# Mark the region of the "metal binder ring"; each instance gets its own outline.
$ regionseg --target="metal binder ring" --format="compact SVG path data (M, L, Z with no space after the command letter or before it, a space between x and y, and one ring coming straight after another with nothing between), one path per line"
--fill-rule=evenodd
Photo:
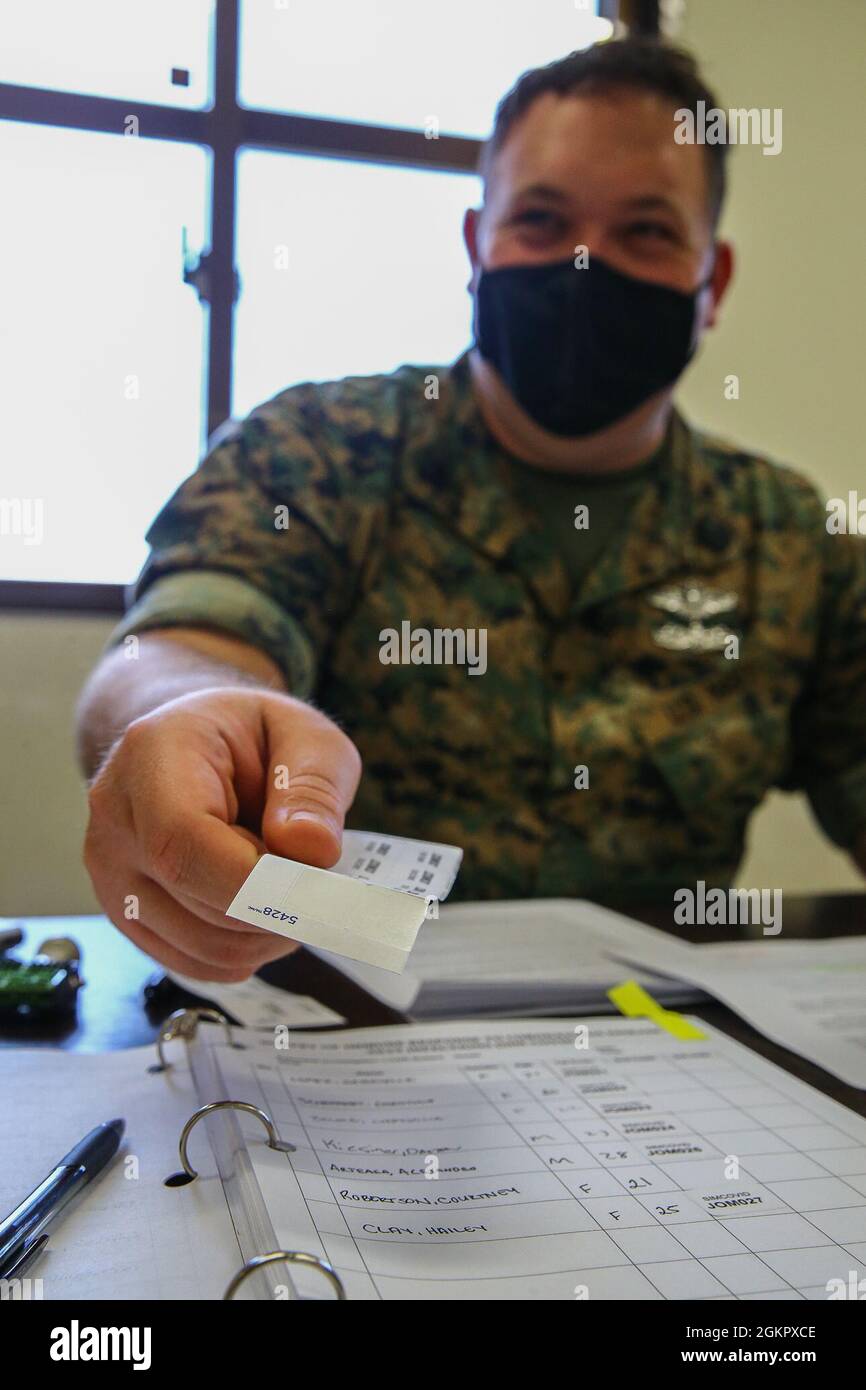
M226 1040L230 1046L235 1047L231 1024L224 1014L211 1008L187 1008L174 1011L165 1022L163 1029L157 1039L156 1045L160 1064L156 1070L168 1070L172 1064L166 1060L164 1045L176 1038L190 1039L194 1037L200 1020L204 1019L223 1024L226 1034Z
M188 1139L192 1130L201 1118L222 1109L237 1109L253 1115L261 1121L268 1133L268 1148L287 1153L296 1151L296 1146L280 1139L270 1117L258 1107L248 1102L229 1100L221 1100L203 1105L191 1114L185 1124L180 1137L179 1150L183 1170L190 1179L195 1179L198 1175L197 1171L190 1165L187 1154Z
M256 1256L247 1261L232 1279L223 1295L223 1301L231 1300L244 1280L252 1273L264 1266L279 1262L302 1264L316 1268L327 1277L335 1290L338 1301L347 1300L345 1288L340 1277L330 1264L315 1255L305 1252L289 1252L282 1249Z

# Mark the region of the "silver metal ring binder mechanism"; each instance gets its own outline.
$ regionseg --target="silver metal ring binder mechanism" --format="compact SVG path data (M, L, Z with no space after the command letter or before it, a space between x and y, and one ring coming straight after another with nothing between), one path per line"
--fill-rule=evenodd
M346 1300L347 1296L341 1279L331 1265L319 1257L307 1252L276 1250L263 1255L252 1257L233 1277L223 1296L223 1301L231 1300L240 1286L248 1276L263 1267L275 1263L294 1263L316 1268L327 1277L335 1290L338 1301Z
M208 1103L198 1108L186 1121L181 1134L179 1146L180 1159L185 1174L192 1180L198 1177L198 1172L189 1163L187 1148L189 1135L199 1120L216 1111L227 1109L239 1110L253 1115L261 1121L268 1134L268 1148L286 1153L297 1151L295 1145L280 1139L270 1116L258 1107L248 1102L229 1100L221 1100Z
M259 1107L249 1102L221 1099L203 1104L190 1115L181 1132L179 1150L183 1173L176 1176L190 1182L199 1177L188 1158L188 1143L191 1132L199 1120L220 1111L241 1111L255 1116L263 1125L268 1136L268 1148L285 1153L296 1152L296 1146L280 1138L271 1117ZM322 1258L309 1252L273 1249L266 1253L251 1255L233 1277L223 1295L223 1300L231 1300L250 1275L280 1263L299 1265L317 1269L331 1284L339 1302L347 1298L342 1280L332 1266ZM180 1009L170 1016L156 1043L160 1063L149 1070L156 1073L163 1072L171 1067L164 1054L165 1044L179 1037L189 1044L195 1040L199 1022L203 1019L223 1024L229 1046L242 1046L234 1042L230 1023L220 1012L208 1008ZM241 1187L249 1182L249 1172L237 1173L233 1165L227 1162L226 1151L217 1149L217 1161L227 1198L232 1206L232 1192L237 1186L243 1219L236 1221L239 1231L242 1226L249 1242L254 1228ZM236 1146L230 1150L229 1159L238 1154ZM270 1280L272 1288L279 1288Z
M228 1045L242 1049L244 1045L235 1041L231 1023L225 1015L214 1009L203 1007L177 1009L166 1019L156 1042L159 1063L149 1069L153 1074L168 1070L172 1064L167 1060L164 1049L165 1044L175 1039L180 1038L188 1042L195 1037L199 1022L204 1020L223 1024Z

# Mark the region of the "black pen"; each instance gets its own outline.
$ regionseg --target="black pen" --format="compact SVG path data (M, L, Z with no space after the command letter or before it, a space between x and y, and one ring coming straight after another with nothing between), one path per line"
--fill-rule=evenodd
M116 1119L93 1129L63 1157L50 1173L37 1187L0 1225L0 1278L9 1278L16 1270L20 1274L44 1246L47 1236L41 1234L44 1229L89 1182L107 1165L117 1152L125 1130L125 1120Z

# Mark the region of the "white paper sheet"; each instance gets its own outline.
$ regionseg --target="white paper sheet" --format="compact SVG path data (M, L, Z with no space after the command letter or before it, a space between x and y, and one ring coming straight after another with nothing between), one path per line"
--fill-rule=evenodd
M242 1054L217 1045L228 1087L267 1108L297 1152L285 1155L268 1150L253 1124L240 1117L255 1170L278 1240L285 1248L314 1251L337 1267L351 1299L826 1299L840 1281L866 1276L866 1120L705 1025L706 1040L681 1042L645 1020L591 1019L582 1021L440 1024L303 1035L283 1054L261 1039ZM313 1273L295 1280L304 1297L331 1296ZM587 1049L576 1047L578 1027L586 1027Z
M761 941L689 945L658 934L639 937L618 921L610 923L609 940L622 958L690 981L720 1000L764 1035L813 1062L850 1085L866 1089L866 937L847 937L791 941L775 937Z
M211 1001L247 1027L271 1029L278 1024L291 1028L332 1026L344 1023L345 1018L312 997L294 994L274 986L256 976L242 982L227 984L200 981L169 971L168 976L181 987L191 993Z
M49 1245L23 1277L42 1281L40 1296L46 1299L219 1299L239 1265L239 1248L203 1123L199 1125L191 1142L191 1155L202 1176L187 1187L165 1188L163 1179L179 1170L178 1141L184 1121L198 1105L181 1043L171 1049L175 1064L169 1072L149 1075L147 1068L157 1059L153 1046L90 1056L49 1049L4 1048L0 1055L0 1213L4 1217L40 1183L66 1152L97 1124L124 1117L128 1126L119 1156L49 1228Z
M658 934L636 922L605 912L589 903L564 899L464 903L442 907L438 919L423 922L405 971L400 976L316 951L386 1005L420 1017L435 1010L439 996L452 1002L451 1015L502 1012L520 1016L537 1008L552 1013L564 1003L570 1013L604 999L606 990L628 977L636 979L663 1004L675 1004L684 992L682 986L653 972L626 967L608 951L610 921L629 924L629 941L640 941L644 933L651 946Z
M445 896L452 886L463 852L455 847L352 831L345 833L343 854L335 869L323 870L271 854L262 855L227 910L227 915L293 939L387 970L399 972L404 966L430 902Z

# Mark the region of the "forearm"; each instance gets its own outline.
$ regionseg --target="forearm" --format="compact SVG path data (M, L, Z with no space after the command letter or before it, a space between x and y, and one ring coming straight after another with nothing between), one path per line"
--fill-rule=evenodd
M206 689L240 685L283 691L287 689L280 670L263 652L235 638L201 629L172 628L144 633L138 637L136 654L132 657L125 643L106 654L90 677L80 696L77 717L77 745L79 762L88 779L95 774L109 749L132 721L178 697Z

